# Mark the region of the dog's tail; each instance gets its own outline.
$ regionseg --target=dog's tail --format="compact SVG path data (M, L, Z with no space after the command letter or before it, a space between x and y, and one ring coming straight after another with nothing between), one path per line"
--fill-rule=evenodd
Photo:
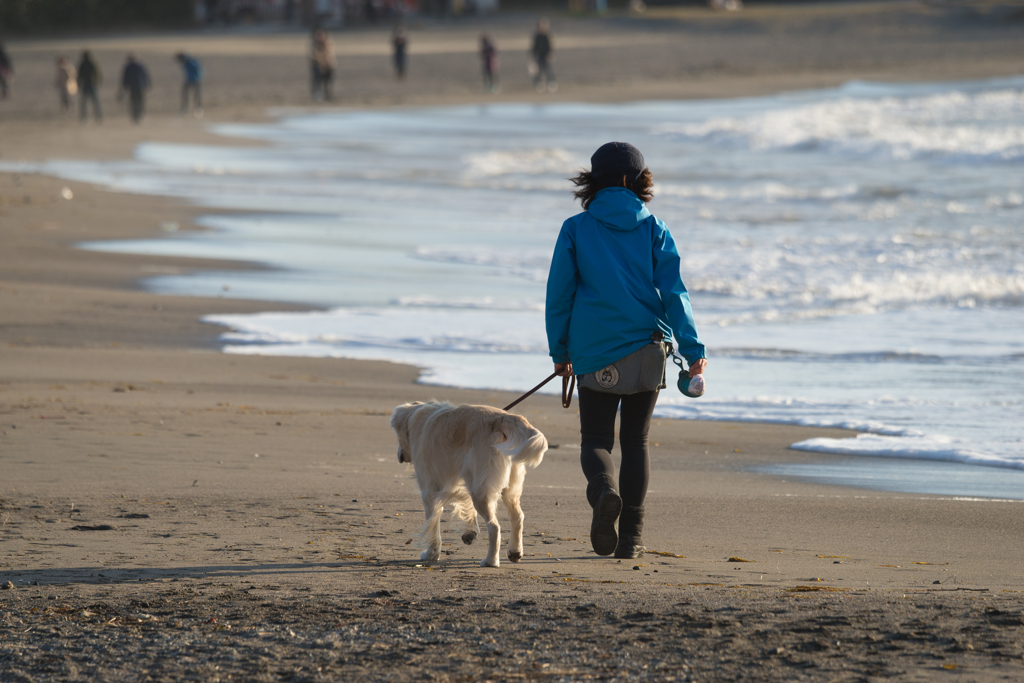
M510 457L514 463L520 463L532 468L537 467L542 461L548 447L548 443L545 436L538 430L534 428L523 418L517 415L507 414L495 421L494 426L495 437L499 441L494 445L500 452Z

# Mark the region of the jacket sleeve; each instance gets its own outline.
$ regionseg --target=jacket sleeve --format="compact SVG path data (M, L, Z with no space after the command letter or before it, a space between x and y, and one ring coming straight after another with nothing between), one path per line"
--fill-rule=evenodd
M578 281L578 272L574 241L569 220L563 225L555 246L547 283L545 316L549 351L554 363L566 363L570 361L568 349L570 322Z
M680 257L672 235L662 222L655 219L653 252L654 268L654 283L660 294L665 310L666 316L675 338L679 353L691 364L697 360L706 357L704 344L699 340L693 317L690 299L680 273Z

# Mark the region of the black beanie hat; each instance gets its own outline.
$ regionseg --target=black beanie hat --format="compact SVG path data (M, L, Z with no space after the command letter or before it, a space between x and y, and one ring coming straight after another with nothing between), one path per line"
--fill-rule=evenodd
M591 173L598 182L602 183L609 182L617 185L623 177L630 183L640 177L646 167L646 163L640 151L631 144L623 142L610 142L601 146L591 157Z

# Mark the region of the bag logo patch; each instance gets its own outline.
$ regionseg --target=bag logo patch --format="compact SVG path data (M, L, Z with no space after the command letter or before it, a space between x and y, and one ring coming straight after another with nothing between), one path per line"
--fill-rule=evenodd
M617 369L614 365L610 365L595 373L595 378L597 382L602 388L609 389L614 387L619 382L619 373Z

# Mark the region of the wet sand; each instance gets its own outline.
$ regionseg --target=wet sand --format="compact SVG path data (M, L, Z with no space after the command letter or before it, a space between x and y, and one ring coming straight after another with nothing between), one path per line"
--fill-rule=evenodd
M444 524L446 554L437 563L422 563L409 541L423 522L415 484L398 460L387 418L394 404L431 398L504 406L513 395L416 385L417 369L393 364L319 359L224 356L215 350L218 328L196 322L204 314L297 308L279 303L155 296L137 284L149 274L253 265L74 251L76 240L157 236L168 221L187 229L199 210L167 199L124 195L35 175L0 175L0 587L1 680L316 680L333 678L475 680L1016 680L1024 676L1023 521L1021 504L824 486L751 472L760 465L843 460L787 450L798 439L844 432L775 425L659 421L652 429L652 480L645 544L652 551L636 562L599 558L588 549L589 516L578 466L578 421L552 397L532 397L518 410L545 432L553 447L524 487L525 558L483 570L481 545L464 546ZM1020 23L992 20L1000 6L833 6L761 9L729 18L695 10L663 11L659 18L599 21L555 17L562 99L730 96L836 84L850 78L936 79L1011 75L1021 70ZM302 79L304 36L272 36L279 60L252 62L267 46L243 35L188 36L188 45L208 63L210 100L204 122L174 116L177 76L169 56L186 38L132 37L88 41L105 62L109 88L122 51L136 48L154 69L153 115L137 128L113 108L102 127L50 116L46 96L25 94L34 68L46 75L55 53L75 51L80 41L8 42L19 77L15 99L0 105L0 160L127 157L142 140L210 143L209 121L260 120L267 105L309 107ZM412 36L413 69L406 85L390 82L382 31L353 31L335 36L343 56L341 106L492 101L478 92L472 45L483 24L423 25ZM510 47L501 99L539 100ZM528 17L500 17L487 26L503 45L530 29ZM644 65L642 79L624 73L625 56ZM695 72L678 72L684 56Z

